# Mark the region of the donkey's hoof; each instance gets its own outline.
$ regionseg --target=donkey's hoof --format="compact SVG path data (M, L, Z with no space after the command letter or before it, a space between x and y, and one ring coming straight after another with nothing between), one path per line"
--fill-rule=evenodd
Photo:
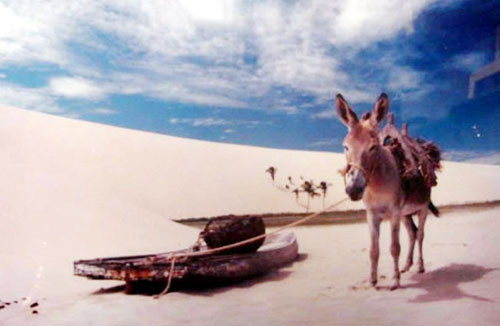
M407 264L401 271L401 273L404 273L409 271L412 265L413 264Z
M396 280L390 288L391 291L393 291L399 288L400 286L399 279L397 282Z
M376 287L377 283L377 279L372 279L371 278L370 283L373 287Z
M422 265L420 268L419 266L418 273L424 273L425 271L425 269Z

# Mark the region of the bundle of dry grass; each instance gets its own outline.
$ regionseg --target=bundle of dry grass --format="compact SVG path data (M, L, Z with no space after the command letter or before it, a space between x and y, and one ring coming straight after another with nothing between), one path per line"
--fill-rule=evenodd
M392 113L388 118L388 122L378 136L384 146L388 147L396 160L402 179L408 179L420 175L425 181L428 187L432 187L437 185L437 180L436 171L440 171L441 167L441 150L435 143L419 138L413 138L408 135L408 131L407 124L403 124L401 132L394 126Z

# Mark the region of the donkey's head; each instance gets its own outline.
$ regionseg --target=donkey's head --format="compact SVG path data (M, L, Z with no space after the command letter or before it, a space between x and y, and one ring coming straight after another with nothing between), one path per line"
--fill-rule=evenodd
M379 123L384 119L387 114L389 106L388 98L386 94L382 93L374 104L372 111L364 114L360 120L344 98L339 93L336 98L336 104L337 114L341 122L347 126L348 132L343 142L344 151L347 162L347 169L345 170L346 192L352 200L356 201L361 199L368 182L374 163L377 159L378 152L381 148L377 134Z

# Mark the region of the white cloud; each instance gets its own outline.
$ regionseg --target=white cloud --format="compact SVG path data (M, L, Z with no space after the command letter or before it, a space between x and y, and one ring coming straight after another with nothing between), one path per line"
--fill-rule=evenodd
M496 165L500 165L500 152L496 151L497 152L491 151L487 153L483 153L472 158L466 160L466 162L470 163L485 164Z
M277 111L284 112L288 114L295 114L299 112L299 111L296 106L288 105L284 105L282 106L276 106L273 108Z
M370 43L391 38L401 31L408 33L413 32L413 21L420 12L435 0L414 0L410 1L390 0L375 1L367 0L348 0L338 2L339 6L335 8L339 14L335 17L335 21L330 26L330 31L334 42L351 45L365 46Z
M52 78L49 83L49 88L52 94L64 97L71 98L96 99L102 98L106 92L103 88L96 85L91 81L84 79L80 78L66 77L59 77L55 78Z
M500 165L500 151L485 151L463 150L453 150L444 152L444 159L452 161L458 161L472 163L485 164Z
M33 110L41 112L62 114L66 112L66 111L57 105L56 98L48 94L42 89L23 87L9 83L0 82L0 104L10 106Z
M469 53L457 55L450 60L451 66L457 69L469 72L473 72L475 71L484 65L488 63L487 54L480 52L473 52Z
M222 119L206 118L185 118L181 119L177 118L172 118L168 120L170 124L187 124L196 127L218 126L222 126L229 125L233 124L233 123L227 120Z
M63 113L58 113L58 115L64 117L72 119L78 119L82 117L82 114L78 112L65 112Z
M338 146L340 143L341 142L337 139L330 139L326 140L322 140L313 142L308 145L308 147L313 148L331 148L334 146Z
M389 76L389 80L387 84L388 89L394 92L400 91L413 90L418 87L422 84L422 77L420 73L412 69L405 67L406 68L400 67L395 67L391 69Z
M96 108L89 110L90 115L91 114L100 115L113 115L119 113L115 110L103 107L98 107L100 108Z
M170 118L169 123L174 125L179 124L190 125L194 127L199 127L222 126L248 126L246 127L255 126L261 124L259 121L251 120L232 120L209 118ZM223 131L226 133L230 133L235 130L228 128Z
M187 10L191 17L196 20L207 21L213 23L217 23L221 24L226 23L231 23L234 18L234 10L233 12L234 1L230 0L213 0L209 1L205 0L183 0L179 2L183 8Z
M258 108L295 113L305 108L278 103L267 104L266 99L284 97L278 89L283 88L315 98L322 102L330 101L336 92L342 92L352 102L370 102L377 96L378 90L361 83L343 72L339 64L343 58L370 44L393 37L401 32L411 33L414 18L432 1L428 0L403 1L387 0L374 2L369 0L317 0L292 2L264 1L250 4L235 0L126 1L94 0L64 2L28 1L15 0L0 5L0 65L48 63L58 66L75 77L55 77L43 91L56 96L80 99L100 99L111 94L139 94L159 99L223 107ZM98 54L107 54L103 59L107 66L92 61L78 50L78 46ZM413 79L399 80L400 84L412 85Z
M316 119L331 119L335 117L336 117L335 110L333 107L332 108L321 111L317 113L311 115L311 118Z
M63 2L29 1L18 0L0 3L0 66L11 62L15 63L38 62L50 63L65 67L73 63L67 49L67 42L87 42L89 38L86 32L90 25L80 23L91 21L93 13L99 8L98 1Z
M194 119L192 124L193 124L194 127L202 126L206 127L207 126L220 126L229 125L233 124L229 121L223 119L205 118L197 118L199 119Z

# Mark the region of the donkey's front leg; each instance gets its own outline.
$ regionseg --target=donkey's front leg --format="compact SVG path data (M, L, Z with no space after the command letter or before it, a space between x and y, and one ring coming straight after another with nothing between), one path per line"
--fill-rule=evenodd
M382 217L374 211L370 210L367 210L367 220L369 228L370 234L370 255L371 265L370 282L374 287L377 283L377 274L379 254L379 244L380 224Z
M400 285L400 275L399 266L400 246L399 236L400 226L400 212L399 211L391 213L391 245L390 250L393 258L394 264L394 275L393 273L394 282L390 289L393 290L397 289Z

